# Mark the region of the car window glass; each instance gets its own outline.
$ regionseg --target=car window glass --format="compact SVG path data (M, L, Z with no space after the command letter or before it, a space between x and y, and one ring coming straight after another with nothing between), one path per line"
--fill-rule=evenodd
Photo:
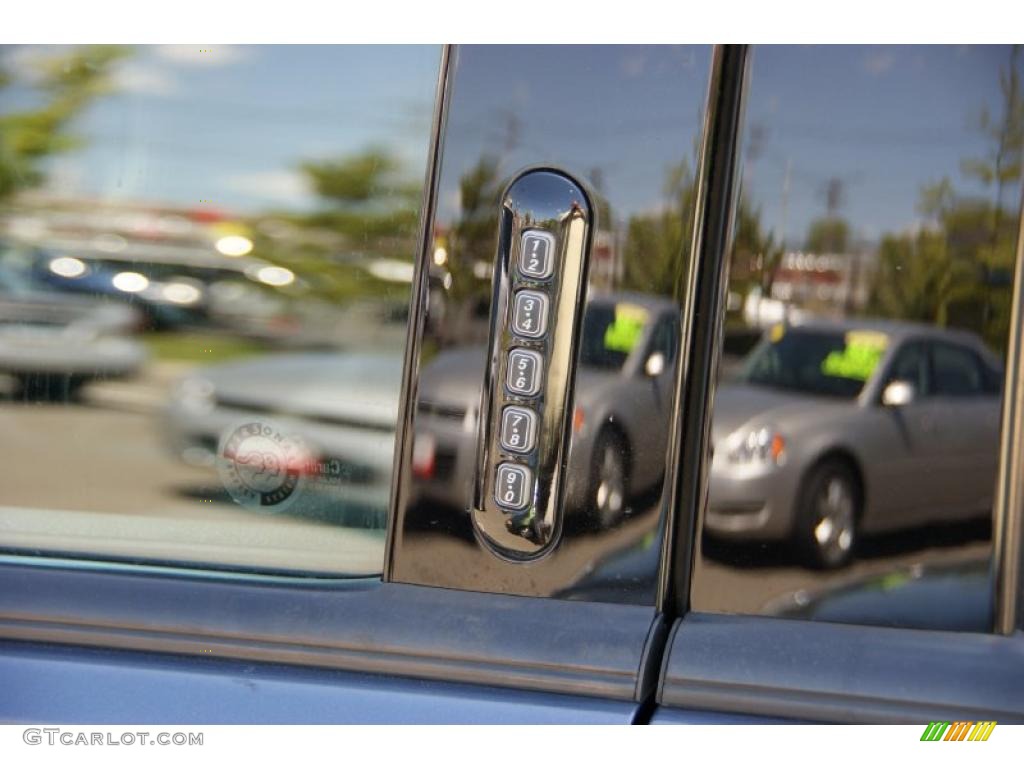
M0 548L10 551L288 572L377 573L381 568L413 258L440 53L438 47L280 46L2 46L0 50L0 416L5 481L0 492Z
M656 327L652 339L650 349L651 353L661 353L665 358L665 363L674 363L678 345L678 325L674 318L661 320Z
M1000 398L969 396L995 390L1007 344L1020 205L1024 50L1017 46L769 46L753 48L743 128L742 177L724 323L723 372L713 403L709 495L702 517L690 598L695 610L773 615L840 622L986 631L991 624L989 571L992 506L999 460ZM887 354L920 334L936 341L931 363L920 345L903 348L889 367ZM932 393L956 396L934 408L914 408L914 400ZM915 384L883 396L883 376Z
M956 397L976 396L984 391L984 375L976 356L969 350L948 344L932 344L932 361L935 379L935 394Z
M443 587L648 604L655 600L667 475L665 461L675 403L675 360L658 361L647 355L663 317L680 323L685 300L679 288L690 263L695 206L700 190L700 151L712 53L709 46L470 46L455 48L430 254L430 300L414 365L417 376L408 473L399 485L392 578ZM525 566L493 554L470 513L477 501L497 497L486 476L498 468L479 452L480 404L488 394L488 374L499 357L488 356L492 314L500 324L500 291L495 293L496 254L503 237L502 197L527 169L544 167L569 175L585 193L592 215L575 371L565 407L567 428L558 494L562 519L556 547ZM547 521L531 515L510 513L504 525L524 532ZM507 459L510 464L530 466L538 454L529 451ZM528 396L527 407L547 409L547 392Z
M632 314L615 304L599 302L593 302L585 315L581 337L580 365L588 368L618 370L622 368L636 344L646 319L646 313L642 310Z
M810 394L851 399L859 394L878 363L887 343L886 339L873 334L869 343L858 340L862 333L855 330L846 331L794 329L787 330L781 326L776 326L758 348L749 357L740 380L754 385Z
M908 382L914 386L916 394L921 397L928 397L931 393L929 371L928 348L923 342L912 342L904 346L899 352L893 363L887 382L900 381Z

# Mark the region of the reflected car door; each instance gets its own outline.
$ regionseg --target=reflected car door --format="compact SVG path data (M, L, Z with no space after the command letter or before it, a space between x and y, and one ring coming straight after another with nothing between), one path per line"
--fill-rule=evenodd
M706 102L727 83L738 89L739 68L726 71L724 54L707 46L538 48L487 46L448 48L442 57L419 239L400 254L411 263L380 258L374 268L399 285L413 285L402 400L397 409L396 452L383 574L360 578L309 578L290 575L210 572L200 563L132 561L113 568L107 561L51 558L48 551L0 555L0 691L16 685L18 697L0 697L0 718L57 722L324 722L635 722L649 716L668 625L657 591L660 539L670 527L670 498L607 530L584 530L568 521L552 552L532 562L511 562L486 548L474 531L462 494L432 499L422 477L442 475L441 453L413 450L428 417L443 416L466 432L474 428L485 363L478 351L487 340L504 188L530 168L554 167L582 184L595 209L592 257L586 277L589 295L629 291L667 299L678 310L691 307L676 289L691 257L692 234L711 173L703 151ZM674 384L667 368L660 380L638 380L650 397L656 388L664 409L639 432L639 444L653 449L640 462L661 474ZM426 371L464 352L475 394L460 399L451 381L431 392ZM617 568L614 558L642 542L650 554L634 569ZM580 585L586 577L602 577L605 589L587 594ZM583 450L569 453L568 466L586 461Z
M868 484L875 503L868 508L874 512L874 519L864 521L875 530L893 529L927 520L944 501L949 490L942 469L936 463L940 457L941 406L931 395L932 387L927 343L922 340L910 340L898 349L884 380L883 387L894 381L904 381L914 385L915 395L911 402L899 406L873 405L880 420L879 448L887 453L887 461L872 462L877 476Z
M633 492L649 491L659 480L663 471L662 463L667 444L673 399L672 390L674 378L675 350L678 343L677 320L671 316L662 316L656 320L648 341L637 357L635 370L630 372L631 380L628 392L633 404L631 409L641 438L637 440Z
M987 385L989 379L977 354L967 347L940 341L931 342L931 362L934 384L933 406L938 424L935 436L936 465L946 469L943 486L947 495L940 512L947 520L963 520L990 513L997 467L1000 403L1000 394Z

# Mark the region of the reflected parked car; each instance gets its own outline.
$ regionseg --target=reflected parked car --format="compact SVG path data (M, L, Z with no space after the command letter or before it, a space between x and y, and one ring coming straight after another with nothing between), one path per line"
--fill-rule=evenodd
M176 457L191 465L214 468L225 440L241 425L258 422L279 435L297 439L302 445L303 472L311 476L311 496L345 506L331 519L352 523L350 512L361 514L359 526L383 529L388 505L402 361L400 353L350 352L270 355L200 368L176 384L166 411L166 437Z
M584 314L580 345L570 464L566 472L565 502L568 515L589 517L594 525L604 529L617 523L629 509L629 501L638 493L660 484L673 389L672 374L678 337L678 307L670 301L640 294L619 293L590 299ZM421 371L413 462L417 498L467 510L477 462L477 424L481 381L487 350L475 346L454 348L440 354Z
M773 600L763 609L766 614L791 618L877 626L886 626L938 631L989 632L992 622L990 599L991 578L987 558L938 564L919 563L878 574L858 577L848 582L823 588L802 588Z
M31 398L71 398L82 386L92 380L129 377L136 374L148 357L143 344L128 337L139 326L139 317L131 308L83 297L73 297L42 290L19 274L0 265L0 372L16 379L20 395Z
M959 520L990 514L997 464L1002 375L998 360L974 334L909 323L851 320L774 326L750 354L736 379L718 388L713 419L711 485L704 529L719 540L792 540L808 563L820 567L839 567L851 561L859 535Z
M104 300L105 304L122 303L133 311L137 325L156 330L166 330L203 323L206 312L205 287L197 281L186 277L155 279L146 266L135 263L118 268L109 268L98 262L60 254L44 249L0 240L0 265L9 280L15 280L21 285L60 296L90 297Z

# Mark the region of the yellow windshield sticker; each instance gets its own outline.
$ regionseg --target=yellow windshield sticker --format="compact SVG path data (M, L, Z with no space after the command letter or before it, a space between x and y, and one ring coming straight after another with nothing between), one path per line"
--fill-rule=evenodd
M614 320L607 328L604 335L604 345L607 350L626 353L631 352L639 339L648 318L647 310L637 305L623 303L615 305Z
M824 360L821 367L822 372L827 375L862 381L866 381L873 373L881 359L888 345L888 337L879 331L849 331L845 336L845 347L841 350L833 350Z
M770 339L772 343L778 343L783 337L785 333L785 327L783 323L778 323L773 325L770 331Z
M888 338L886 334L876 331L858 330L848 331L845 337L846 344L849 346L859 346L876 348L883 351L887 348L888 342Z

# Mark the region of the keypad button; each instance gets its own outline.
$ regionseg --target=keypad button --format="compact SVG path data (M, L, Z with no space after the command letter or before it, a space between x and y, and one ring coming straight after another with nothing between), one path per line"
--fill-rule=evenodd
M528 338L541 338L547 330L548 310L548 297L544 294L537 291L523 290L515 293L512 322L512 331L518 335Z
M523 510L529 505L529 496L532 489L532 473L528 468L508 463L498 465L495 490L496 501L502 506L514 510Z
M528 453L534 449L536 443L537 423L537 416L535 412L527 408L516 406L510 406L503 409L500 437L501 446L508 451L518 453Z
M532 350L520 349L513 349L509 354L507 363L506 376L506 385L509 391L514 394L528 397L536 395L540 390L543 365L540 354Z
M539 231L529 231L522 236L519 265L520 272L524 277L541 280L550 277L553 271L554 239L552 235Z

